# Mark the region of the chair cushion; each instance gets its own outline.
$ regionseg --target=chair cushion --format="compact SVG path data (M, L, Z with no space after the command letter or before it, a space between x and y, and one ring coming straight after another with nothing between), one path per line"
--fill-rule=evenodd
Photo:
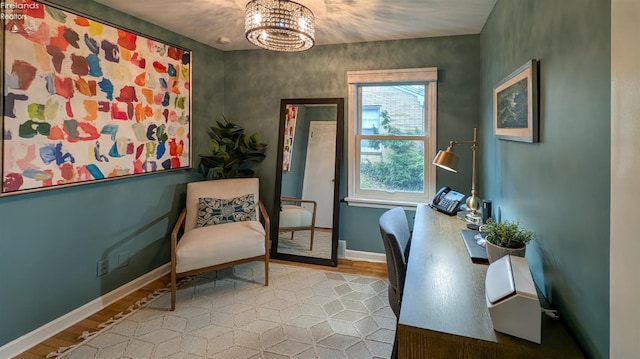
M304 208L300 206L290 205L283 205L280 215L279 227L299 227L310 226L312 223L312 213Z
M253 192L245 195L230 199L208 198L210 197L199 198L198 209L198 213L196 221L196 227L201 227L226 223L242 221L257 221L255 203Z
M177 245L176 260L176 273L183 273L188 271L261 255L265 255L265 231L260 222L256 221L242 221L192 229L184 233Z
M254 200L257 204L260 200L259 191L259 178L233 178L231 179L225 179L201 181L191 182L187 184L187 194L186 202L187 214L185 218L184 230L188 231L195 228L198 211L198 206L199 198L220 198L229 199L242 196L250 193L254 193ZM260 214L258 210L257 215L258 220L260 220Z

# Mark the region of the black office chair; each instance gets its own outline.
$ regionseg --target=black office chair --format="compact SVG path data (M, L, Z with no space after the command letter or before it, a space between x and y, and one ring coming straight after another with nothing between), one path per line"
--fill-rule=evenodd
M409 254L411 235L404 209L400 207L395 207L383 213L379 219L379 226L385 249L388 277L389 282L388 291L388 295L389 303L398 320L401 305L408 258ZM393 349L392 358L397 358L397 331Z

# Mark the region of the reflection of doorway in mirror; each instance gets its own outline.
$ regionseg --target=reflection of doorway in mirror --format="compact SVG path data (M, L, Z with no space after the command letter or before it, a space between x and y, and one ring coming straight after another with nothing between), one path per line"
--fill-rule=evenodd
M335 121L311 121L309 133L307 154L305 163L305 167L302 198L313 200L317 202L316 227L329 228L333 227L333 213L335 157L336 139L336 125Z

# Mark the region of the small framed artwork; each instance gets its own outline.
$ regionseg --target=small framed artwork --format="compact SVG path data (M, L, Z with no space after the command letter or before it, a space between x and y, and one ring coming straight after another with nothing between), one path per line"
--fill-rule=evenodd
M3 96L0 102L1 111L0 166L2 181L0 196L18 194L175 170L191 168L191 51L108 23L44 1L28 0L8 0L2 3L3 32L0 38Z
M493 101L494 105L494 131L496 136L501 139L533 143L539 141L538 128L539 119L538 116L538 91L537 68L537 60L532 59L516 70L499 83L494 89Z

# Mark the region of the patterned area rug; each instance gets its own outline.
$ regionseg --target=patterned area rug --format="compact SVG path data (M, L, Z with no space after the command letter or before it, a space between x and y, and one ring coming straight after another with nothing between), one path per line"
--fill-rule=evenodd
M264 286L264 265L259 261L191 278L179 285L176 311L170 312L170 294L167 290L152 295L153 299L142 301L138 308L120 314L110 321L106 328L98 332L85 334L86 339L76 346L60 349L49 356L68 359L75 358L225 358L390 358L395 332L395 317L387 302L387 282L381 279L276 263L270 263L270 285Z
M310 230L295 231L293 239L291 237L291 232L280 232L278 240L278 253L284 253L312 257L330 259L331 257L332 243L332 232L324 230L316 230L314 236L314 242L313 249L309 251L310 241Z

